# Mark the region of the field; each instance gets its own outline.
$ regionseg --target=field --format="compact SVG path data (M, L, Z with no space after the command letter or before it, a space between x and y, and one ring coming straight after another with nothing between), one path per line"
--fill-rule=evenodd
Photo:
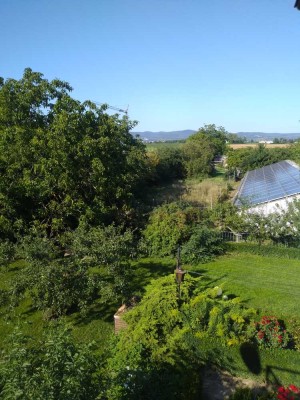
M154 205L158 205L166 202L170 202L180 200L188 202L192 204L210 208L216 204L220 200L226 198L231 198L239 183L232 180L228 180L225 176L225 170L221 167L216 167L216 172L214 177L199 179L176 180L172 183L163 185L163 186L154 187L151 194L152 200Z
M148 150L155 150L153 149L168 147L179 148L181 147L183 142L177 141L179 142L170 142L166 141L168 142L156 142L147 144L146 146ZM240 149L249 148L249 147L253 148L257 147L259 143L255 142L256 143L235 144L229 144L228 147L232 149ZM280 144L272 143L270 144L265 144L266 149L267 148L286 148L290 146L290 144Z
M249 143L245 144L230 144L229 147L233 149L242 149L247 148L249 147L254 148L258 146L258 143ZM265 144L265 147L268 148L286 148L290 146L290 144L277 144L271 143L273 144Z

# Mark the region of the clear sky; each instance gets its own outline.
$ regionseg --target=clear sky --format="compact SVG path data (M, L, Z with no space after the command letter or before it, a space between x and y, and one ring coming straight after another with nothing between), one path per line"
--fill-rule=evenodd
M0 77L20 79L25 68L30 67L35 71L42 72L47 79L59 78L68 82L74 87L73 96L82 101L88 99L123 108L129 107L129 118L140 121L135 131L166 131L188 129L197 129L207 123L215 123L231 132L246 131L279 132L300 132L300 11L293 8L295 0L27 0L0 0L0 26L1 48Z

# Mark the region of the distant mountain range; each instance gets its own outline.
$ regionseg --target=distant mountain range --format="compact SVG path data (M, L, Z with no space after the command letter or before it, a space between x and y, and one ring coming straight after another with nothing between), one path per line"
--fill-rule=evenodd
M180 131L173 131L167 132L163 131L157 132L148 131L142 132L131 132L135 135L139 135L144 141L154 142L152 141L166 141L183 140L187 138L192 134L196 132L195 130L182 130ZM246 137L247 141L251 141L272 140L276 138L284 138L288 140L290 139L294 140L300 138L300 133L275 133L253 132L237 132L237 136L238 135L242 137Z

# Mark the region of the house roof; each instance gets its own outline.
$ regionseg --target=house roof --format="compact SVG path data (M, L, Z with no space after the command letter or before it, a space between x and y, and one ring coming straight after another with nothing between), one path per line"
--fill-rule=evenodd
M280 199L300 193L300 169L298 165L289 160L286 160L247 172L245 176L242 180L238 191L233 201L235 205L239 206L243 205L255 205Z

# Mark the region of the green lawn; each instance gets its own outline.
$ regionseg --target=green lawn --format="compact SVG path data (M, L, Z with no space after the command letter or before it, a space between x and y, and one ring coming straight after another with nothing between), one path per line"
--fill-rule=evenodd
M261 311L260 313L273 314L280 318L297 319L300 323L300 261L298 260L270 257L266 257L243 253L231 253L233 254L223 256L212 262L200 265L196 267L187 267L187 269L192 271L201 272L208 283L216 285L222 285L226 294L231 295L239 296L249 305Z

